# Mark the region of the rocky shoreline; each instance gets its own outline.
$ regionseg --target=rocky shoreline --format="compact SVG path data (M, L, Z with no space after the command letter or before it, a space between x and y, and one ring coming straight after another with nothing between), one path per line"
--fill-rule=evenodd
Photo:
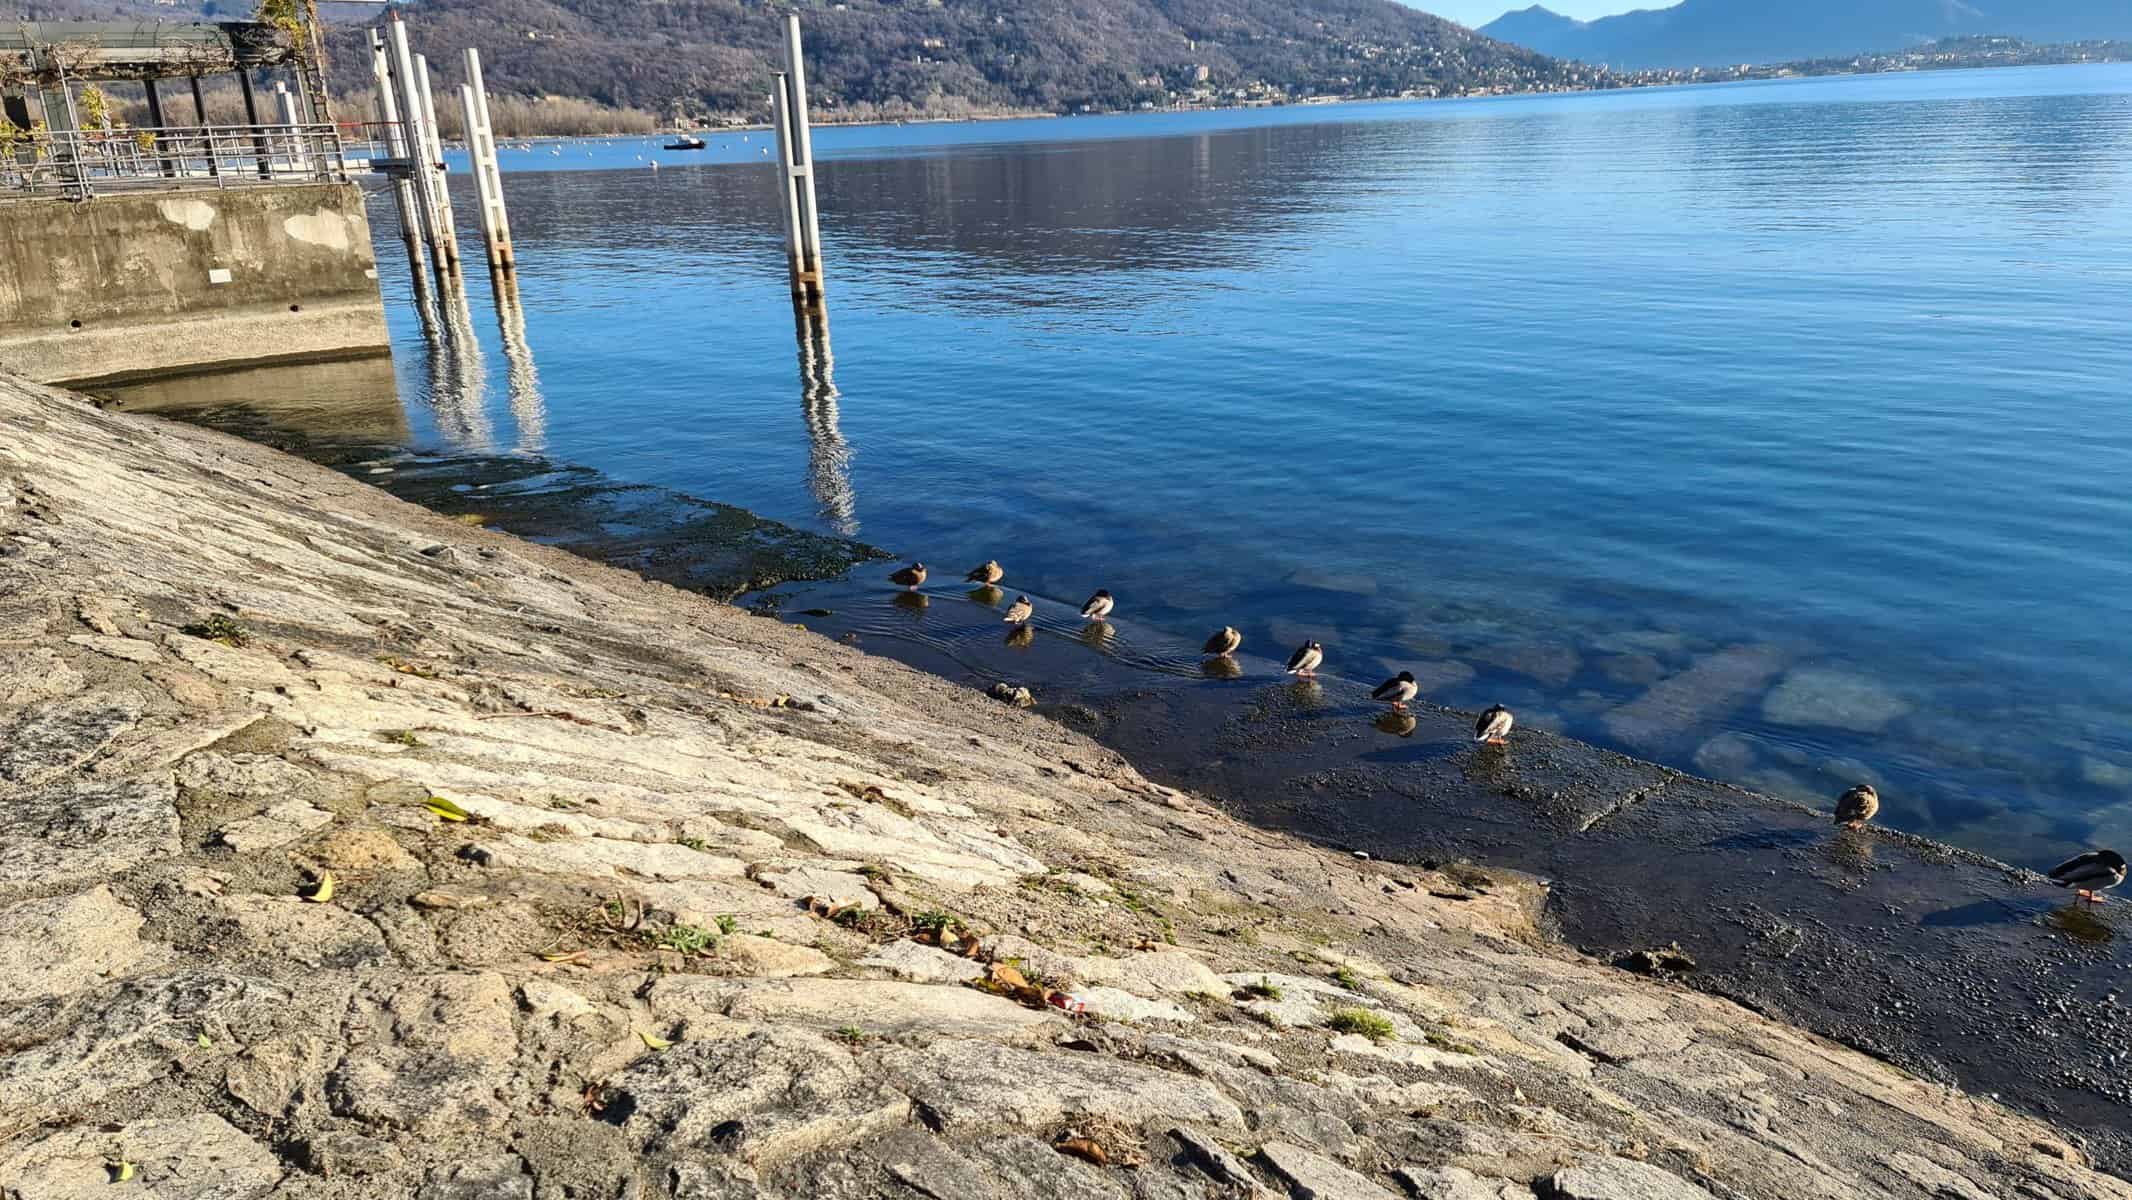
M1569 953L1537 929L1545 889L1513 873L1362 859L1244 824L1055 722L817 635L410 506L328 470L204 430L101 411L75 397L0 379L0 1194L32 1200L138 1193L165 1197L1428 1197L1437 1200L1891 1196L2132 1197L2132 1186L2094 1169L2078 1138L1737 1006Z

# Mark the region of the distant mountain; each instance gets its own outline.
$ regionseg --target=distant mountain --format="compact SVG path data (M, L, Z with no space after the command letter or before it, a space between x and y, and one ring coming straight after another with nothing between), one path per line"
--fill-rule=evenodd
M1638 11L1591 21L1576 21L1539 6L1509 13L1482 27L1480 33L1553 56L1624 69L1709 66L1813 59L1891 50L1953 36L2001 33L2044 43L2132 37L2132 0L1692 0L1671 7Z

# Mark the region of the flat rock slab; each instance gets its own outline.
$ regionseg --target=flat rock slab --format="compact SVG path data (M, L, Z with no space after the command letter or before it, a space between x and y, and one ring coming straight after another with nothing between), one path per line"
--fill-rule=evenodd
M237 852L248 854L289 844L332 822L333 814L300 800L278 803L259 815L230 822L218 831L219 841Z
M0 1164L0 1178L20 1200L108 1200L115 1196L149 1196L159 1200L253 1200L280 1184L284 1172L270 1151L214 1114L196 1114L185 1118L136 1122L113 1129L79 1128L61 1131L36 1142ZM132 1163L132 1178L123 1184L115 1182L114 1162Z
M1320 1154L1287 1143L1271 1142L1261 1147L1259 1156L1273 1172L1289 1185L1294 1200L1401 1200L1396 1194L1354 1171Z
M29 889L98 883L156 857L179 851L176 790L168 778L131 777L110 781L63 779L16 797L0 798L0 896Z
M1164 1118L1241 1133L1245 1123L1240 1108L1211 1082L1096 1055L1032 1051L967 1040L942 1040L922 1050L899 1048L883 1052L879 1061L891 1081L924 1106L943 1129L975 1131L1003 1128L1050 1129L1077 1118L1111 1119L1135 1126Z
M858 962L858 966L881 971L907 981L927 983L963 983L981 978L984 973L983 966L970 960L911 940L901 940L883 944Z
M1394 1173L1416 1200L1533 1200L1534 1193L1525 1185L1508 1180L1481 1176L1456 1165L1427 1168L1402 1168Z
M774 978L821 975L837 967L837 961L813 948L749 934L733 934L720 939L717 956L740 974L762 978Z
M1224 995L1227 990L1221 977L1196 958L1181 951L1154 951L1117 959L1086 958L1075 960L1078 974L1088 983L1111 985L1142 993L1155 992L1176 995Z
M1550 1180L1551 1194L1557 1200L1709 1200L1711 1194L1707 1190L1650 1164L1619 1158L1596 1159L1556 1173Z
M518 1046L510 987L500 975L486 973L412 978L381 1000L361 1000L349 1021L350 1030L362 1032L327 1081L332 1107L340 1115L420 1132L498 1127L508 1119L513 1107L498 1091L509 1077Z
M910 1100L861 1071L849 1050L811 1033L776 1028L725 1040L685 1041L662 1051L646 1051L616 1078L608 1111L622 1114L622 1128L639 1146L672 1151L708 1151L733 1155L750 1164L767 1165L807 1152L860 1140L909 1120Z
M1108 987L1083 988L1073 994L1084 1003L1087 1011L1109 1019L1128 1022L1164 1021L1188 1024L1196 1020L1192 1013L1178 1005L1167 1001L1148 999L1120 989Z
M152 643L122 636L95 635L72 635L66 640L71 644L83 647L111 657L139 664L156 664L164 661L163 656Z
M142 917L107 887L100 886L80 894L20 902L0 909L0 1003L74 993L131 969L152 952L139 941Z
M228 897L218 905L219 931L227 945L254 955L283 958L307 967L353 968L376 964L390 957L382 935L371 922L335 904L314 904L295 897L249 895Z
M0 782L35 785L74 768L93 757L142 717L139 705L125 698L95 695L50 701L35 705L11 717L0 729Z
M1051 1015L1023 1007L1009 1000L969 988L886 981L796 978L766 981L712 980L665 980L655 986L650 999L653 1011L665 1018L686 1020L708 1016L767 1022L787 1022L819 1030L851 1028L877 1035L923 1034L934 1037L1014 1037L1057 1020Z
M878 909L880 902L863 877L854 873L811 867L766 867L756 871L756 878L778 895L797 901L811 897L831 906L853 906L869 911Z
M141 1089L167 1077L180 1059L200 1066L274 1032L336 1020L345 994L329 986L314 986L300 1004L293 992L261 979L202 970L130 980L0 1013L0 1044L20 1048L0 1057L0 1110L43 1119L93 1103L112 1094Z

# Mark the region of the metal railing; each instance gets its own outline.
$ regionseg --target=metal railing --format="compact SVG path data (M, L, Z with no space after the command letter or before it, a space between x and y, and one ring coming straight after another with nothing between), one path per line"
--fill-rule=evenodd
M17 132L10 142L0 140L0 200L54 195L77 200L108 192L268 186L285 183L347 180L349 173L339 130L333 124L179 127L99 131Z

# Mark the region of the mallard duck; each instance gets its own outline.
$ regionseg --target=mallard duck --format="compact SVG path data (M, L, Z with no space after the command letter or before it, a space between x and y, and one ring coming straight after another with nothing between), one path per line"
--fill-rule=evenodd
M891 574L889 581L913 592L924 583L927 577L927 569L921 561L914 563Z
M1483 712L1477 720L1475 741L1499 746L1507 744L1507 739L1514 725L1514 716L1508 708L1497 703Z
M1219 657L1226 657L1233 654L1241 645L1242 635L1235 628L1225 626L1207 639L1202 648L1203 655Z
M1390 703L1394 711L1405 712L1405 703L1418 695L1418 682L1410 671L1403 671L1396 676L1385 681L1370 695L1373 700Z
M1033 615L1033 602L1025 594L1019 597L1007 611L1004 619L1006 623L1018 625L1024 624L1030 620Z
M1111 593L1106 590L1099 589L1090 597L1081 610L1082 618L1091 621L1101 621L1108 617L1115 607L1115 602Z
M1318 666L1322 664L1324 656L1322 645L1317 640L1307 641L1296 649L1286 664L1286 673L1306 677L1313 677Z
M2051 870L2047 877L2060 886L2075 889L2080 900L2099 904L2100 898L2096 893L2122 885L2127 875L2127 862L2117 851L2105 849L2087 852L2070 859Z
M1834 819L1837 824L1853 830L1858 830L1871 821L1878 811L1880 802L1876 789L1868 784L1859 784L1843 792L1838 799Z
M997 583L1003 578L1004 570L998 562L989 560L967 573L965 582L988 585Z

